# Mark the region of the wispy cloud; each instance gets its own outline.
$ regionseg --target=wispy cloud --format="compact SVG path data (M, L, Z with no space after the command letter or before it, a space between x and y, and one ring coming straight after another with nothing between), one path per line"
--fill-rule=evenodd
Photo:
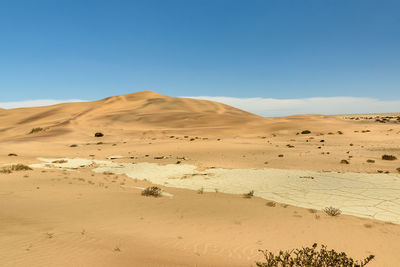
M58 104L62 103L77 102L81 102L85 101L83 100L76 99L64 100L42 99L44 100L29 100L25 101L5 102L0 102L0 108L7 109L19 108L30 107L46 106Z
M252 98L216 97L206 96L189 97L189 98L209 100L223 103L262 116L282 116L300 114L324 114L326 115L341 114L374 113L379 113L400 112L400 100L394 100L388 101L371 98L351 97L322 97L295 99Z
M185 96L189 98L216 101L222 103L253 113L263 116L282 116L300 114L323 114L327 115L336 114L376 113L400 112L400 100L394 100L388 101L371 98L349 97L319 97L313 98L291 99L255 98L216 97L208 96ZM0 102L0 108L9 109L15 108L30 107L45 106L63 103L74 102L81 102L86 101L77 99L63 100L43 99L45 100L35 100L11 102Z

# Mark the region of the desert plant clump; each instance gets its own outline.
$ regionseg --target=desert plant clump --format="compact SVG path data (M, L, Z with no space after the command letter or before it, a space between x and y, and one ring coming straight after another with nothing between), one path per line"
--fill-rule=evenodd
M51 162L55 164L61 164L69 162L66 160L61 159L63 160L56 160Z
M149 187L143 190L141 194L144 196L148 196L159 197L162 195L162 190L159 188L155 186L151 187Z
M6 174L10 174L12 171L8 168L2 168L1 170L0 168L0 173Z
M327 207L322 210L328 215L334 217L340 215L342 213L340 209L332 207Z
M19 156L17 154L13 153L9 153L8 155L9 157L14 156Z
M243 197L246 198L252 198L254 195L254 190L252 190L247 193L243 194Z
M349 164L349 161L344 159L339 162L342 164Z
M309 130L304 130L300 133L303 134L309 134L312 132Z
M398 158L392 155L390 155L384 154L386 155L382 155L382 160L395 160Z
M17 165L13 165L9 168L13 171L20 171L31 170L33 169L28 166L23 164L15 164Z
M104 134L100 132L96 132L94 136L97 137L103 137L104 135Z
M276 203L272 201L270 201L266 203L266 206L271 207L275 207L276 205Z
M396 169L400 174L400 167Z
M30 134L32 134L40 132L44 130L44 129L40 127L35 127L37 128L33 128L29 133Z
M366 162L369 163L375 163L375 160L368 159Z
M11 173L13 171L22 171L31 170L33 169L28 166L23 164L16 164L11 166L3 167L4 168L0 169L0 173Z
M302 247L301 249L297 249L289 251L279 251L279 253L275 255L275 254L267 250L258 250L263 254L265 258L265 262L256 262L256 266L260 267L301 266L313 267L328 266L357 267L361 267L366 265L376 257L373 254L361 260L355 260L343 252L338 252L334 250L328 250L326 246L322 245L320 249L317 249L318 245L315 243L310 247Z

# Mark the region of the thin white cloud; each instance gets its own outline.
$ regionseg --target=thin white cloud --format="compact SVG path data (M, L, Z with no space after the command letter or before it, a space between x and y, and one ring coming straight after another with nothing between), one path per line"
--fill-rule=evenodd
M252 98L219 97L203 96L198 96L196 97L187 97L190 98L208 100L220 102L261 116L282 116L300 114L322 114L326 115L343 114L383 113L400 112L400 100L394 100L388 101L371 98L351 97L322 97L295 99Z
M58 104L62 103L79 102L83 102L84 100L75 99L65 100L64 100L42 99L44 100L29 100L25 101L5 102L0 102L0 108L7 109L19 108L32 107L46 106Z
M208 96L203 96L187 97L188 98L208 100L219 102L262 116L281 116L301 114L323 114L327 115L338 114L387 113L394 112L400 112L400 100L394 100L388 101L371 98L349 97L319 97L313 98L291 99L255 98L216 97ZM84 102L85 100L74 99L68 100L61 100L46 99L42 100L34 100L10 102L0 102L0 108L9 109L15 108L45 106L73 102Z

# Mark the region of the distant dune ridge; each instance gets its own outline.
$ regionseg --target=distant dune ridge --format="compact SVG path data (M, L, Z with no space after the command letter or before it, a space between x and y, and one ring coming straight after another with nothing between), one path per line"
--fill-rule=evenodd
M261 135L268 132L279 131L297 130L302 128L306 121L312 128L314 124L320 127L322 119L324 127L330 124L344 124L343 120L329 116L317 115L301 115L278 118L266 118L220 103L206 100L172 97L149 91L143 91L130 94L109 97L101 100L90 102L65 103L50 106L4 110L0 110L1 117L0 140L26 140L41 137L59 137L67 134L71 137L77 138L91 135L93 131L104 131L121 134L123 130L125 134L140 134L145 131L171 131L196 133L204 135L221 133L228 136L243 135ZM34 135L28 134L32 129L39 127L44 129Z

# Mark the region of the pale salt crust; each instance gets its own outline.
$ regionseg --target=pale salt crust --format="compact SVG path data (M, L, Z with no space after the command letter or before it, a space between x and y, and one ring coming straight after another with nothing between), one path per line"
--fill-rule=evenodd
M332 206L339 209L345 214L376 219L400 224L400 175L396 174L339 173L333 172L321 172L298 170L269 169L209 169L202 171L197 171L195 165L179 164L159 165L155 163L118 163L110 161L105 161L77 158L73 159L63 158L52 159L44 158L37 158L45 163L29 165L34 168L52 168L56 167L68 169L74 169L84 167L93 167L92 171L97 173L110 172L117 174L124 174L131 178L148 181L152 183L172 187L198 190L202 188L206 192L220 192L234 194L244 194L254 189L254 195L269 200L301 207L321 210L326 207ZM56 160L66 160L66 163L51 163Z

